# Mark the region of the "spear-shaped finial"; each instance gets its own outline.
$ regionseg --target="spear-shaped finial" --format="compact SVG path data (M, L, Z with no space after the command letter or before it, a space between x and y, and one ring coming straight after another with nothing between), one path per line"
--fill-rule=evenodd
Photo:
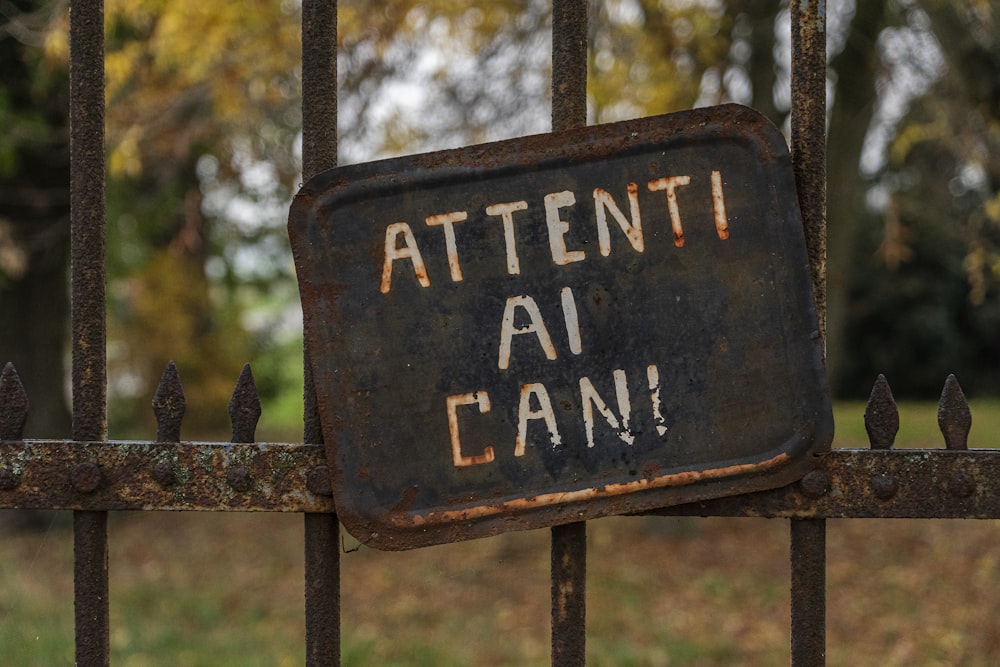
M174 362L170 361L167 366L156 389L152 402L153 411L157 421L157 442L179 442L181 425L186 408L186 401L178 373Z

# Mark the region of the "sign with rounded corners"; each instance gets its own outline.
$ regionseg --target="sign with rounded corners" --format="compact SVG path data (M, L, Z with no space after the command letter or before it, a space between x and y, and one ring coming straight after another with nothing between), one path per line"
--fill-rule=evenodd
M744 106L723 106L338 168L319 174L303 186L290 208L289 229L303 305L305 336L339 516L353 537L374 548L403 549L781 487L802 477L832 441L833 424L791 162L783 136L765 118Z

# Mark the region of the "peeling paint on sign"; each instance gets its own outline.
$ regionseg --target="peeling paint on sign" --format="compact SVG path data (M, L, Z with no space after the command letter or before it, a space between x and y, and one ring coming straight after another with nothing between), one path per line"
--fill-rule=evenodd
M306 336L339 516L358 541L380 548L401 549L773 488L803 477L832 439L832 420L790 159L782 135L757 113L735 104L341 168L320 174L303 187L291 207L289 228L302 297Z

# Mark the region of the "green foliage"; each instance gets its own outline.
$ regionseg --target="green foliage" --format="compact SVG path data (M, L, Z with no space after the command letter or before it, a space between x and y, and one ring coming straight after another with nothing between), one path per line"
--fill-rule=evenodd
M119 434L150 431L149 398L168 359L177 362L191 407L185 433L218 433L227 429L225 406L241 364L250 360L266 404L274 400L281 430L299 402L296 351L284 320L296 292L283 230L288 199L299 183L300 8L296 2L205 3L194 0L111 0L106 4L107 88L109 317L113 431ZM845 210L846 199L830 203L838 228L847 222L850 252L831 252L831 275L849 266L851 282L832 280L831 291L843 290L851 304L831 327L846 326L848 352L834 379L851 394L864 393L876 372L886 372L901 395L926 394L953 370L972 391L1000 391L987 375L1000 376L1000 353L993 333L1000 322L1000 210L996 24L997 2L984 0L895 2L874 0L849 13L831 5L834 107L829 161L848 185L830 191L860 196L874 184L891 204L875 211ZM341 158L344 163L548 130L550 4L539 0L475 4L446 0L373 3L345 0L339 7ZM780 6L760 0L614 0L593 5L588 90L593 123L734 100L752 104L781 125L787 112L787 66L773 63L774 50L788 47L774 27L783 20ZM38 38L29 50L27 86L0 85L0 175L19 169L17 146L40 141L56 127L45 99L64 103L67 52L67 5L56 2L30 13ZM908 112L889 120L887 158L872 179L864 182L855 168L867 127L845 135L845 118L870 118L891 84L872 75L900 65L890 46L916 36L925 53L940 53L943 76L929 66L921 89L911 87L904 96ZM15 95L29 96L33 104L18 104Z
M925 91L915 91L907 112L899 121L875 190L886 200L877 217L860 211L867 224L859 226L852 261L851 309L847 323L848 349L841 379L844 390L855 396L865 391L878 371L887 375L897 395L934 398L948 373L955 373L971 395L1000 393L1000 346L996 334L1000 325L1000 214L997 204L1000 187L1000 95L1000 43L995 39L1000 2L954 2L928 2L910 10L933 19L923 28L910 28L934 40L940 53L940 74L933 72ZM925 67L934 68L934 57L925 55Z
M4 128L0 136L0 182L14 180L24 165L26 154L44 152L65 142L65 106L67 102L68 67L64 61L50 57L45 49L36 47L40 44L54 49L59 38L51 36L57 31L59 3L23 2L16 10L12 7L4 11L5 23L0 26L0 63L3 67L4 77L0 85L0 127Z
M734 65L727 56L733 41L733 15L726 12L722 2L688 2L673 6L653 0L602 3L595 23L590 70L589 93L593 102L597 123L692 108L702 96L705 77L710 73L719 79ZM712 98L702 99L702 103L717 103L731 99L721 84Z

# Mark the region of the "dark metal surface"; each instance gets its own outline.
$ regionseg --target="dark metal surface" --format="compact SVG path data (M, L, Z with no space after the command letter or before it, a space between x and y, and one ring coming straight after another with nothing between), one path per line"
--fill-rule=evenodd
M6 362L0 376L0 440L20 439L26 422L29 406L29 402L22 383L13 364Z
M311 490L308 481L312 472L326 465L323 449L319 445L250 443L82 442L72 441L31 440L0 442L0 474L14 481L0 492L0 508L26 509L125 510L173 510L333 512L332 497Z
M586 665L586 584L587 560L586 523L581 521L552 527L550 532L551 664L555 667L574 667ZM555 0L552 6L552 126L553 131L585 127L587 111L588 0Z
M334 508L329 473L323 445L274 443L117 442L113 441L9 440L0 442L0 508L103 510L155 510L331 512ZM838 449L816 455L816 468L796 482L776 489L659 509L651 514L778 517L796 519L858 518L1000 518L1000 452L993 449L968 449L968 430L973 416L957 379L951 375L944 384L938 411L943 448L918 450L892 449L899 422L898 410L885 377L876 380L864 415L872 449ZM22 423L29 399L18 389L16 370L9 365L0 378L0 397L14 397L4 408L5 420ZM245 382L237 382L233 400L248 400ZM180 429L160 423L157 431Z
M826 256L827 252L826 209L826 120L827 116L826 89L827 68L826 63L826 0L802 0L790 3L792 33L791 106L790 120L791 130L791 145L797 189L809 256L819 327L824 339L826 334Z
M304 178L309 178L323 170L336 166L338 149L337 45L338 39L337 0L302 0L302 153ZM305 513L303 520L305 542L304 549L305 581L306 663L308 667L325 667L341 664L339 522L331 507ZM310 352L307 342L304 351L304 381L303 438L305 443L322 445L322 436L317 401L309 362ZM330 500L329 470L324 466L312 467L306 477L307 489L325 499Z
M833 431L791 169L784 139L770 123L746 107L726 106L331 170L308 182L293 204L289 225L302 294L306 331L341 519L361 542L383 548L401 548L547 525L780 485L799 477L811 467L811 451L827 447ZM644 250L624 235L626 209L641 206ZM615 200L622 219L601 236L599 193ZM522 200L516 224L501 225L494 204ZM606 407L585 399L585 381ZM547 335L517 336L534 328ZM542 203L557 196L558 208Z
M587 108L588 0L556 0L552 6L552 80L551 84L552 104L552 131L558 131L578 128L586 125Z
M70 131L71 176L70 180L71 258L72 403L72 436L75 441L104 440L107 427L105 285L104 78L104 13L102 0L74 0L70 18ZM89 667L108 665L110 661L109 581L106 512L76 512L74 516L74 592L76 664ZM86 467L77 473L77 485L86 489L96 478Z
M987 519L1000 518L1000 452L993 450L954 451L945 449L899 450L835 450L820 456L821 466L800 482L778 489L657 510L655 514L699 516L749 516L802 519L871 518L956 518Z
M586 664L586 606L587 522L575 522L552 527L551 564L551 607L552 630L551 665L561 667L582 666Z
M826 530L825 521L821 519L795 519L790 522L790 598L792 623L791 630L791 665L798 667L813 667L825 664Z
M315 474L325 478L325 454L317 445L265 443L249 444L203 443L96 442L32 440L0 442L0 508L25 509L246 511L333 512L333 499L309 481ZM801 481L777 489L675 506L651 512L656 514L702 516L742 516L796 518L1000 518L1000 452L991 449L957 450L835 450L818 456L820 467ZM250 482L246 491L235 490L228 480L230 470L242 466ZM88 490L87 477L95 465L100 475L96 487ZM81 489L74 485L74 475L82 481Z
M803 0L790 3L792 55L791 80L791 143L797 190L801 208L820 335L824 358L827 332L827 298L826 275L827 238L826 153L826 77L826 0ZM810 667L825 664L825 570L826 556L825 523L818 519L803 521L793 519L790 526L791 608L791 646L793 667ZM817 471L803 479L807 491L816 496L825 493L825 479L816 479L821 473Z
M33 440L0 442L0 509L29 509L249 511L333 512L333 499L309 480L315 475L325 479L325 455L321 446L283 443L232 444L209 443L93 442ZM899 450L837 449L818 456L819 468L798 482L777 489L665 508L650 513L697 516L741 516L795 518L949 518L1000 519L1000 452L991 449L953 450L941 449ZM101 474L97 487L89 491L74 487L74 472L81 466L95 465ZM237 491L227 480L229 470L242 465L251 483L247 491Z

